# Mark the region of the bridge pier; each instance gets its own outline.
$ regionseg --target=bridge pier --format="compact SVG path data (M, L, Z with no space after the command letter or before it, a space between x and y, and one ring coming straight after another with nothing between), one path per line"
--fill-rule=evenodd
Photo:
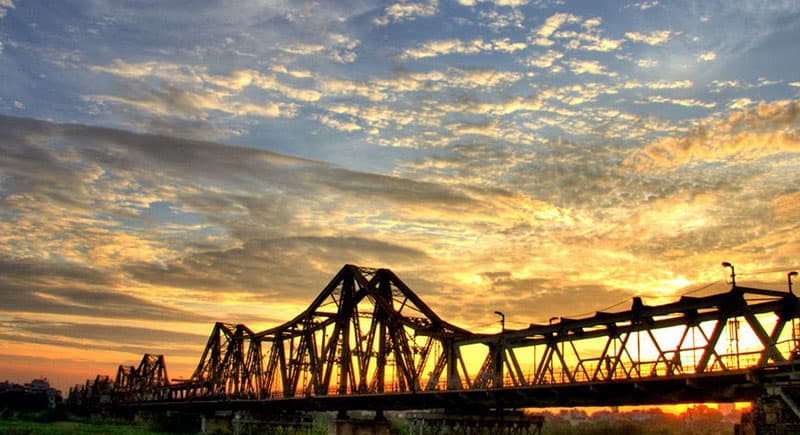
M312 415L304 413L262 413L246 411L222 411L201 415L201 434L216 433L247 434L258 433L305 434L311 433L314 419Z
M456 433L468 435L475 435L488 433L494 435L540 435L545 417L529 415L520 412L498 413L491 412L483 414L420 413L409 418L412 433L432 434L441 433Z
M328 435L390 435L391 431L391 424L385 417L382 411L378 411L373 419L361 419L349 418L346 411L339 411L337 418L330 422Z
M234 415L233 411L217 411L212 414L205 414L201 416L201 433L205 434L212 433L233 433L233 421Z
M784 394L769 395L762 396L753 402L751 411L743 415L740 424L736 425L735 435L771 435L794 434L800 433L800 416L797 412L796 397L800 391L782 392Z

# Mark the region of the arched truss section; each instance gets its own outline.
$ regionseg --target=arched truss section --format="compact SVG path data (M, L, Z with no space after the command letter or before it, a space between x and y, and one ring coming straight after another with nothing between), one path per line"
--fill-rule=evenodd
M398 392L469 388L470 382L465 364L455 343L475 335L444 321L389 269L370 269L346 264L305 311L286 323L260 332L255 332L243 325L216 324L209 339L198 366L190 380L175 385L172 392L174 398L199 397L271 398L304 395L321 396L335 394Z
M144 354L139 366L119 366L113 387L113 391L117 399L123 401L138 401L159 400L167 398L167 389L170 383L163 355Z
M678 302L650 307L635 297L629 310L613 313L599 312L590 317L578 319L562 318L549 325L532 324L527 328L494 334L477 334L445 322L391 270L345 265L302 313L282 325L256 332L241 324L216 323L191 379L169 383L162 356L145 355L138 368L120 366L114 388L119 401L218 399L267 399L339 395L486 389L543 385L630 381L721 372L741 371L794 359L800 353L798 319L800 304L794 294L733 285L729 292L703 297L682 297Z

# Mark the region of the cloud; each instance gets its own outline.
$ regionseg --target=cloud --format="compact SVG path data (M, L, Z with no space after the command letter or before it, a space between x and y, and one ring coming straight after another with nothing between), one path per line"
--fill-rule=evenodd
M356 48L360 45L360 41L344 34L332 34L330 37L332 47L330 49L329 58L337 63L346 64L355 62L357 58Z
M559 39L570 39L564 46L573 50L580 50L602 52L608 52L617 50L621 45L623 41L621 40L600 37L599 32L558 31L553 36ZM591 26L587 27L591 30L595 26L595 21L590 21Z
M536 30L536 35L541 38L549 38L563 25L567 23L576 23L580 21L580 17L567 13L557 13L547 18L543 24Z
M86 317L155 320L170 319L182 319L186 321L207 321L209 317L192 313L186 310L169 306L163 303L152 302L145 297L139 297L126 294L117 281L118 277L102 269L92 269L73 264L65 264L55 261L29 259L25 260L0 260L0 269L3 273L0 279L0 293L6 303L4 311L69 315L77 315Z
M640 59L635 62L637 66L644 69L648 69L656 67L660 63L656 60L652 59Z
M183 92L187 92L183 87L188 87L200 95L194 98L213 99L214 103L212 107L223 106L221 99L238 95L247 88L251 86L266 91L274 91L292 100L311 102L319 100L321 94L313 89L295 88L281 83L275 75L262 73L251 69L235 69L226 75L216 75L208 74L205 66L183 65L171 63L154 62L128 63L116 58L111 64L103 66L95 65L88 68L93 72L100 72L123 78L144 80L156 78L169 84L164 87L179 88ZM275 70L288 72L285 67Z
M695 99L687 99L671 98L655 95L657 96L651 96L647 98L647 101L654 103L663 103L676 105L686 107L694 107L711 108L716 107L716 103L712 102L706 102Z
M405 49L398 57L400 59L420 59L457 54L467 54L472 55L484 52L489 52L512 53L525 49L528 45L523 42L513 42L508 38L487 41L479 38L467 41L458 39L435 40L423 43L414 48Z
M197 334L170 330L168 322L161 323L162 329L92 323L46 321L41 319L14 318L10 321L0 321L0 339L23 343L51 345L81 350L119 351L139 355L146 353L167 354L171 357L182 356L195 358L207 339L206 335Z
M615 86L591 82L560 87L551 89L540 94L543 98L556 100L567 105L576 105L594 101L601 95L606 94L616 94L618 91ZM574 117L575 113L561 112Z
M447 112L456 113L464 113L477 114L491 116L505 116L519 112L538 111L547 108L540 97L535 96L525 97L521 96L498 101L483 101L469 100L456 102L442 105L442 109Z
M531 2L529 0L457 0L460 5L465 6L474 6L478 3L493 3L498 6L517 7L523 6Z
M740 82L736 80L726 80L728 81L713 80L710 85L713 87L716 92L718 92L723 89L728 88L737 88L741 86Z
M708 52L701 53L697 58L698 61L706 62L715 60L716 58L716 53L712 51L708 51Z
M638 9L643 11L646 10L650 9L659 5L661 3L657 0L656 0L651 1L635 2L625 7L630 7Z
M14 241L15 251L37 253L45 259L50 245L61 246L58 255L69 255L72 262L91 262L110 267L120 261L145 262L161 265L199 249L225 249L252 238L297 231L307 234L324 234L339 226L350 231L363 226L366 235L373 231L368 224L401 219L422 219L429 222L431 231L437 231L434 223L457 216L475 215L463 222L468 226L480 224L483 211L495 206L494 201L486 204L480 193L392 177L354 172L318 163L284 157L265 152L196 141L133 134L114 130L52 124L3 118L4 131L17 133L20 138L5 142L6 167L15 168L4 182L4 190L15 188L14 195L6 195L5 212L16 215L16 230L7 224L6 242ZM176 214L170 226L150 216L156 203L170 204ZM59 160L64 155L73 155L86 170L85 174L70 168L74 163ZM378 219L369 212L367 206L398 211ZM164 244L162 240L173 232L185 234L181 243ZM34 211L29 209L30 202L15 199L39 197ZM87 249L85 245L116 248L112 250ZM70 209L54 205L54 200L70 205ZM49 221L58 225L58 231L44 224ZM101 221L106 229L94 229ZM43 227L31 233L28 228Z
M495 9L479 11L479 16L481 20L479 24L482 26L486 26L496 33L510 28L524 28L525 15L523 13L520 9L515 8L508 11L503 11Z
M580 75L584 74L599 75L611 77L616 77L617 73L613 71L608 71L604 65L600 64L600 62L595 60L569 60L564 62L570 69L573 74Z
M511 71L504 71L496 69L449 69L445 74L442 81L445 86L468 89L483 88L487 88L512 85L522 79L522 74Z
M527 48L527 44L523 42L511 42L509 38L503 38L505 39L496 40L492 41L493 49L496 51L506 53L513 53Z
M564 57L563 53L553 50L548 50L546 53L536 58L534 58L529 61L529 65L539 68L543 68L544 69L552 67L555 62L560 59Z
M599 285L581 285L563 289L563 283L557 280L516 277L513 272L499 271L497 272L484 272L483 276L489 283L489 290L486 297L491 306L496 307L511 319L525 319L525 323L546 323L550 319L542 318L536 319L527 314L523 307L536 306L541 308L541 313L547 313L551 316L564 317L586 317L605 307L622 302L628 302L632 296L629 291L611 288ZM593 294L591 300L582 300L574 296L579 294ZM529 326L525 324L518 327Z
M320 115L318 119L324 125L335 130L346 132L352 132L362 130L362 127L356 123L348 120L341 120L334 117L324 115Z
M240 247L226 250L197 253L168 263L163 267L149 263L126 265L126 270L138 281L161 287L188 288L212 293L223 292L235 292L238 297L252 300L269 298L293 301L301 305L308 303L321 291L324 285L342 265L344 261L368 267L380 267L387 263L401 269L431 260L424 252L392 243L358 237L314 236L299 236L267 239L250 239ZM214 298L213 293L205 296Z
M431 17L438 13L438 0L433 0L428 3L406 3L404 2L391 4L384 9L384 15L380 17L376 17L372 22L379 26L385 26L389 24L409 20L413 20L419 17Z
M659 80L645 83L633 82L628 82L623 85L623 88L627 89L646 88L655 90L674 89L691 89L695 84L690 80L677 80L675 81Z
M582 26L588 30L595 29L593 28L599 27L602 22L602 18L600 17L593 17L595 18L590 18L585 20L582 25Z
M490 209L498 222L519 212L506 193L456 188L386 176L354 172L316 162L285 157L266 152L197 141L135 134L109 129L2 117L3 178L3 253L9 259L1 264L0 290L14 311L98 318L167 319L200 322L207 318L197 314L215 307L216 316L241 321L257 317L251 302L266 295L282 310L298 311L344 261L413 270L430 261L429 242L448 250L449 244L432 241L483 230ZM442 226L442 222L452 222L458 215L460 228ZM269 318L281 319L285 315L275 311ZM169 212L158 210L160 204L168 204Z
M624 36L628 39L634 42L640 42L654 46L663 44L673 36L673 32L666 30L659 31L653 31L648 33L632 32L626 32Z
M740 162L751 161L779 154L800 152L800 142L797 138L798 120L798 102L778 102L776 103L760 103L755 108L734 113L724 120L712 120L696 128L692 133L679 137L669 137L655 141L644 148L632 159L626 162L640 171L660 169L671 169L693 163L734 159Z
M369 83L350 80L331 78L321 78L318 82L320 88L323 93L328 96L342 96L361 97L366 98L372 101L380 101L385 99L386 95L383 90L373 88Z
M90 71L100 74L107 74L119 79L113 93L83 95L83 101L93 106L94 111L104 111L109 107L127 116L129 125L136 126L150 132L184 135L188 137L210 137L230 136L233 131L218 126L220 117L292 118L296 116L298 104L317 101L322 97L318 90L292 87L281 83L274 74L266 74L250 69L234 69L227 75L213 75L208 73L205 67L152 61L148 62L130 63L117 59L108 65L96 65L89 67ZM272 97L256 101L245 93L250 87L268 92Z
M308 56L317 54L325 51L325 46L321 44L298 43L282 47L282 51L291 54L304 56Z
M756 103L756 102L748 98L737 98L733 100L729 103L729 108L735 110L739 110L744 109Z

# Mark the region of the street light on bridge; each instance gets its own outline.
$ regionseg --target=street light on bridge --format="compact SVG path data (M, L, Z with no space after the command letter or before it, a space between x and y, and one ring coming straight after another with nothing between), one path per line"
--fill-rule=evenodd
M736 287L735 275L735 271L734 267L731 263L726 261L727 262L722 262L721 266L725 268L730 268L731 272L731 283L733 287Z
M798 272L796 271L792 271L787 274L787 278L788 284L789 293L792 293L792 277L798 275Z
M495 311L494 314L496 314L500 316L501 318L501 332L504 332L505 330L505 314L499 311Z

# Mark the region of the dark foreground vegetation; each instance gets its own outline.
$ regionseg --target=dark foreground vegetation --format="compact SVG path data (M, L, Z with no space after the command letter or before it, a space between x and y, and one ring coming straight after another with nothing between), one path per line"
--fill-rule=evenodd
M733 434L735 425L740 421L741 416L739 412L731 412L724 415L718 410L701 405L690 409L679 415L665 413L658 409L617 413L601 412L588 416L577 411L553 414L545 412L545 423L542 431L542 435L601 435L613 434L626 435L702 435Z
M149 425L136 424L129 421L104 417L84 417L66 413L61 409L47 411L31 412L11 412L4 410L0 419L0 435L35 435L100 434L140 435L165 433Z
M738 420L738 413L721 414L718 410L701 406L689 410L680 415L665 413L657 409L617 413L601 412L589 415L581 411L543 412L535 413L546 417L542 435L605 435L609 434L630 435L700 435L733 434L735 424ZM138 419L130 420L99 416L87 416L68 412L65 407L59 406L54 409L37 411L0 409L0 435L19 435L38 434L53 435L76 434L104 434L145 435L179 433L198 433L201 429L195 420L176 418L165 419L153 418L146 420ZM334 415L318 414L308 424L296 427L266 428L257 425L246 427L242 433L294 435L305 434L323 435L328 433L328 424ZM414 435L421 433L418 424L401 418L392 418L392 433L400 435ZM233 433L231 427L220 426L207 427L209 433L224 434ZM464 433L458 428L449 429L442 428L436 433L443 435ZM499 435L487 429L483 432L477 431L469 433Z

